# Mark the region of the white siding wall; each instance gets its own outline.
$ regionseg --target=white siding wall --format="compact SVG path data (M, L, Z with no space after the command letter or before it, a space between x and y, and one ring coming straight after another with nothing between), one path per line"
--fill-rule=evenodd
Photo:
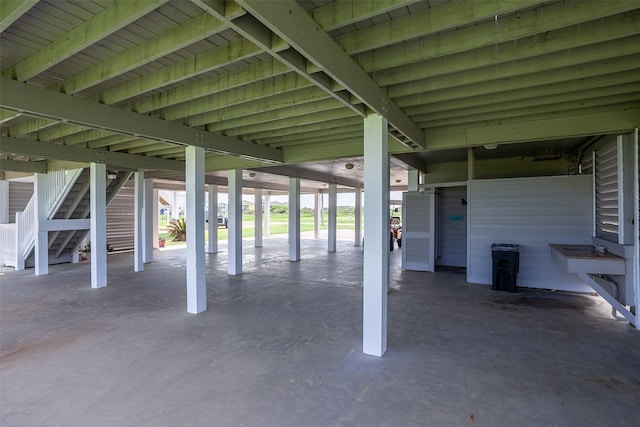
M23 211L33 194L33 183L17 182L13 182L9 181L9 223L15 223L15 215L17 211Z
M107 208L107 243L117 251L134 249L134 191L133 187L122 187Z
M468 182L468 206L469 236L467 270L467 280L472 283L491 284L492 261L490 247L492 243L515 243L521 245L518 286L582 292L590 292L591 288L573 274L566 273L550 257L549 243L572 244L590 244L592 231L592 175L570 176L525 178L494 180L477 180Z

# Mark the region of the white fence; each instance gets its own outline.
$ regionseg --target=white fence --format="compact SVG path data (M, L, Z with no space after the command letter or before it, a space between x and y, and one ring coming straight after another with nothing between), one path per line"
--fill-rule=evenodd
M16 265L16 224L0 224L0 265L15 267Z

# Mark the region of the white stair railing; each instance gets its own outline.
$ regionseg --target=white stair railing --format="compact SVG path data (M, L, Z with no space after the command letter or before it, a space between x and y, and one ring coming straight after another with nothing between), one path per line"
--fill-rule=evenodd
M45 196L46 215L47 219L52 219L73 187L78 178L84 169L74 169L72 170L58 170L47 173L46 182ZM24 261L28 256L35 244L35 235L37 215L35 211L35 193L29 201L23 212L16 212L16 260L15 265L17 270L24 268Z

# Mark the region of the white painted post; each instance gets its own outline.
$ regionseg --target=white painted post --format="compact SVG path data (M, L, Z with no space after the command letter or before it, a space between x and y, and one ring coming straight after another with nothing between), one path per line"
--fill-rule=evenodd
M106 236L106 165L102 163L91 163L90 168L90 209L91 215L90 219L91 267L91 288L101 288L107 286L107 259Z
M242 274L242 169L228 170L228 198L229 202L228 231L228 275L237 275Z
M270 234L270 212L271 208L270 199L270 192L268 192L265 196L264 218L264 236L269 238Z
M16 234L15 247L16 263L15 270L17 271L25 269L25 260L23 252L23 243L20 239L20 236L23 236L23 230L24 226L23 219L23 212L16 212L15 220L16 222Z
M322 194L318 191L314 197L314 238L317 239L319 238L320 228L320 217L322 213L321 208L322 198Z
M9 182L4 179L0 179L0 224L9 224Z
M300 261L300 179L291 177L289 181L289 202L288 225L289 249L289 261Z
M153 224L154 222L153 217L155 211L157 217L157 210L154 211L154 207L153 196L154 192L153 187L153 179L144 179L143 204L143 263L149 263L153 261Z
M407 170L408 176L408 191L418 191L419 187L419 171L416 169L411 168Z
M158 239L159 241L159 190L154 188L153 191L153 218L152 225L153 229L152 238L153 245L152 246L153 249L157 249L159 246Z
M255 222L255 247L259 248L263 246L262 220L262 188L257 188L259 189L255 189L254 200Z
M205 153L204 148L189 146L185 149L186 157L186 183L186 205L185 209L186 219L186 230L187 252L186 264L187 276L187 312L195 314L205 311L207 307L206 294L204 240L204 162Z
M134 272L140 272L144 270L144 198L144 172L139 171L134 173Z
M474 180L475 178L475 155L473 149L474 148L468 148L467 152L468 174L468 180Z
M362 189L359 187L355 187L355 210L354 214L355 218L355 238L354 245L360 247L362 240L362 229L361 222L362 208L361 210L362 202Z
M328 221L328 252L336 252L337 228L337 184L329 184L329 198Z
M36 216L35 227L35 275L38 276L48 274L48 232L46 227L47 215L46 197L47 193L47 174L40 173L36 173L34 177L35 210L34 211Z
M381 356L385 353L387 346L387 305L389 246L389 168L387 131L388 127L387 119L378 114L370 114L364 121L365 202L365 217L364 232L365 238L363 272L363 352L370 355Z
M218 206L218 186L213 184L208 186L208 216L207 220L208 226L208 238L207 253L218 253L218 235L217 228Z
M177 191L172 191L171 194L172 194L171 199L171 218L174 219L178 219L179 217L178 200Z

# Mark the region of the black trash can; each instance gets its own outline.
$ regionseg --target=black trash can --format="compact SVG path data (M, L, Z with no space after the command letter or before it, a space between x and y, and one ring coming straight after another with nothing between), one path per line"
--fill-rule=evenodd
M491 245L493 266L492 271L492 289L502 291L517 292L517 276L519 268L519 258L520 246L516 244L495 243Z

